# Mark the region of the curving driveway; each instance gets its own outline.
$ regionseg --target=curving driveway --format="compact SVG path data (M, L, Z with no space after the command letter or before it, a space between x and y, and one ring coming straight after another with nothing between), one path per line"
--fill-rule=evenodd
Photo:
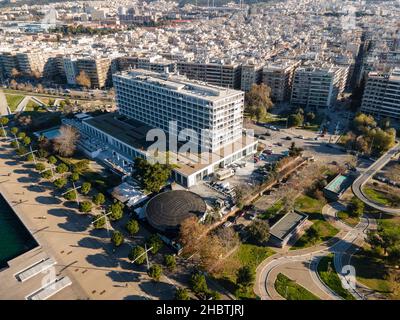
M394 157L400 152L400 145L398 142L397 145L388 151L376 161L367 169L353 182L352 186L352 190L355 195L362 201L367 205L373 208L388 214L396 215L400 215L400 208L392 208L381 205L376 203L372 201L364 194L362 189L365 183L376 173L381 169Z
M342 210L344 205L337 203L332 203L323 207L322 212L325 219L333 223L340 231L333 239L317 246L303 249L276 254L268 258L259 265L256 271L256 280L254 290L257 295L263 300L279 300L284 299L276 291L274 285L277 275L282 271L290 277L291 270L294 270L293 274L298 277L297 282L320 298L326 300L337 300L341 298L321 281L317 271L317 267L320 259L330 253L334 253L334 262L336 270L343 270L343 266L348 264L359 243L363 241L366 235L366 231L376 226L375 220L364 215L359 223L354 229L338 220L336 216L337 211ZM355 289L348 289L356 299L364 299L365 292L365 287L357 283ZM346 274L337 273L342 280L348 282Z

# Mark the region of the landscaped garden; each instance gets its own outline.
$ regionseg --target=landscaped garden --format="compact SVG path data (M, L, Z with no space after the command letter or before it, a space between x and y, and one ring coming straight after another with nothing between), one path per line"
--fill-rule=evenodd
M333 291L346 300L355 300L355 299L348 290L344 289L342 285L341 281L335 269L333 261L333 256L331 253L330 255L323 257L320 261L318 265L318 273L322 281Z
M275 288L278 293L287 300L320 300L319 298L303 287L283 274L279 273L275 282Z
M396 194L395 190L392 188L380 185L381 184L375 183L377 184L368 184L364 187L363 192L370 200L378 204L379 204L390 207L400 207L400 196Z
M308 220L314 223L297 241L291 248L291 250L299 249L304 248L318 244L328 240L333 237L337 234L339 230L337 229L324 219L322 213L322 208L326 203L325 199L316 199L311 197L307 195L302 195L297 198L295 202L295 209L308 215Z
M247 267L249 268L251 273L254 274L256 269L259 264L274 253L274 251L267 247L250 244L242 243L233 255L227 259L224 269L218 274L214 278L230 291L235 294L237 298L244 299L255 299L256 297L253 291L253 287L251 286L239 288L237 281L237 273L240 268Z
M5 94L8 105L12 113L13 112L14 112L18 106L20 102L24 99L24 96L22 95L17 95Z

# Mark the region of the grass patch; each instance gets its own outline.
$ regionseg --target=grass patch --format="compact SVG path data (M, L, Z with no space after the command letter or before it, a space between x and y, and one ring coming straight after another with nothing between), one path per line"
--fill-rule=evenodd
M317 132L319 131L320 125L316 125L318 124L314 125L310 125L308 126L298 127L301 129L310 131Z
M258 218L263 219L269 219L273 217L279 213L282 209L284 204L283 200L279 200L266 209L265 213L258 215Z
M7 103L9 107L12 112L15 111L20 102L24 99L24 96L22 95L15 95L5 94L7 102Z
M356 270L356 277L359 282L365 285L373 290L385 295L390 296L389 298L400 299L400 292L399 288L396 288L396 282L389 279L388 273L385 267L383 262L379 259L374 258L370 255L361 251L353 256L351 262Z
M358 217L354 217L350 216L348 212L346 211L340 211L337 213L337 217L341 220L348 225L352 227L354 227L360 222L360 218Z
M295 201L295 209L301 212L305 213L309 216L309 220L324 220L322 214L322 209L326 202L325 200L321 200L315 199L307 195L300 195Z
M236 273L238 269L244 266L249 266L254 273L258 265L267 258L275 253L274 251L269 248L255 245L251 244L246 244L242 243L236 251L228 260L225 264L222 271L215 275L216 280L227 289L234 294L237 298L242 299L253 299L257 298L253 291L252 287L248 288L244 290L240 290L236 284Z
M400 205L400 197L394 194L391 194L387 192L378 189L374 187L368 186L363 189L363 191L368 198L372 201L385 206L395 207L399 207Z
M321 300L309 291L286 276L281 273L279 273L275 282L275 288L278 293L287 300Z
M301 195L296 199L295 204L295 209L308 215L309 219L313 224L297 241L289 250L294 250L309 247L323 242L328 240L337 234L340 231L334 227L324 219L322 213L322 209L326 202L325 200L321 200L315 199L307 195Z
M322 281L333 291L346 300L355 300L355 299L350 292L342 287L341 281L334 268L333 256L331 253L330 255L323 257L320 261L318 265L318 273Z
M327 241L336 235L340 231L334 227L326 221L315 221L312 226L308 229L306 231L296 242L289 250L294 250L301 249L320 244L321 243Z

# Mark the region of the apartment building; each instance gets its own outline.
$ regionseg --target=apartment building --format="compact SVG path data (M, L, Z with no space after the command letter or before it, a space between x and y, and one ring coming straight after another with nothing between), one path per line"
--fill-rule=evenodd
M135 68L148 70L162 73L167 71L173 73L176 71L176 63L173 61L165 59L160 56L149 57L127 56L115 58L116 68L117 71L123 71L131 69L135 69Z
M400 120L400 68L395 68L387 73L369 72L362 100L361 111L372 115L378 118L383 118L387 117Z
M91 81L91 88L97 88L101 89L110 84L111 76L111 59L104 57L93 57L87 56L89 57L81 57L77 59L76 66L78 71L78 75L82 70L87 74Z
M285 101L290 99L294 71L300 65L300 61L282 61L280 62L270 63L265 66L262 71L262 82L271 88L271 97L274 101L279 102Z
M308 65L296 69L293 80L291 98L291 103L296 106L316 108L323 108L334 105L340 94L342 94L345 88L348 74L349 67L330 65Z
M3 75L5 77L11 77L12 71L14 69L18 71L19 71L19 67L17 58L15 53L7 52L4 52L0 53L0 71Z
M176 65L177 71L181 74L186 75L190 79L196 80L203 81L216 86L238 89L240 89L241 73L241 66L238 64L229 64L207 63L188 62L178 61Z
M241 66L241 90L246 91L246 92L250 90L253 84L260 84L260 83L262 79L262 72L263 68L262 65L249 64L245 64Z
M212 151L216 150L238 139L242 136L244 93L233 89L225 89L190 81L185 77L169 74L163 74L140 69L113 75L113 79L119 111L122 114L151 126L158 128L177 136L182 130L187 129L193 130L200 137L204 129L209 130L209 136L205 141L204 147ZM176 121L176 125L171 128L170 121Z
M22 74L26 75L30 75L37 72L39 76L42 76L44 68L48 58L47 54L37 51L28 51L26 52L17 52L16 57L18 62L19 70Z

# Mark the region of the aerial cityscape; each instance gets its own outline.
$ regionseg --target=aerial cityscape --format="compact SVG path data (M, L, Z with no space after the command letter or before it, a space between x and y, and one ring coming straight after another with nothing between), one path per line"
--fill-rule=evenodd
M221 312L242 317L248 300L326 300L400 300L400 1L396 0L112 0L106 1L0 0L0 300L142 300L241 301ZM155 314L189 316L189 309L168 309L166 305Z

